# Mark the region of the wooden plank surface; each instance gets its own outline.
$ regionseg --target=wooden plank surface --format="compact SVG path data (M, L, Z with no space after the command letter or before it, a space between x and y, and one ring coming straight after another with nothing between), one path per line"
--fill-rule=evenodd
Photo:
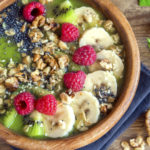
M141 59L144 64L150 69L150 51L148 48L146 39L149 37L150 37L150 7L139 7L138 4L137 0L112 0L124 13L129 21L133 29L137 39L140 50L141 55ZM117 139L115 141L110 147L109 150L121 150L120 143L123 140L128 140L138 135L142 135L142 136L146 137L147 135L144 124L144 115L143 115L130 127ZM13 150L2 140L0 140L0 150ZM149 150L150 148L150 147L147 147L146 150Z

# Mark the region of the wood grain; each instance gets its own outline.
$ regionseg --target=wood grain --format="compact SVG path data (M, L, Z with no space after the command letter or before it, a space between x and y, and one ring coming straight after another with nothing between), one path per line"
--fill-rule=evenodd
M124 11L126 16L131 24L132 27L136 36L140 50L142 62L145 64L150 68L150 52L147 46L147 42L145 38L150 37L150 8L142 8L137 5L137 0L128 0L130 1L124 0L111 0L123 11ZM144 125L144 117L143 115L127 130L113 143L109 149L110 150L119 150L121 149L120 144L121 141L127 139L131 139L129 138L134 137L139 134L145 136L147 136ZM0 150L10 150L10 148L7 148L7 146L4 141L0 141ZM147 147L147 150L150 149L150 148Z
M129 7L128 8L125 6L126 0L112 0L124 13L129 21L136 36L136 40L137 39L140 51L141 57L142 62L150 69L150 50L147 45L147 38L150 37L150 7L142 7L138 6L137 0L131 0L127 2L131 4L127 6ZM144 120L145 122L144 113L140 118L124 132L120 137L116 139L112 145L110 146L109 150L119 150L121 149L120 144L122 140L128 140L137 136L138 135L142 135L143 137L147 137L147 133L145 127ZM150 150L150 146L149 148L147 145L145 150Z

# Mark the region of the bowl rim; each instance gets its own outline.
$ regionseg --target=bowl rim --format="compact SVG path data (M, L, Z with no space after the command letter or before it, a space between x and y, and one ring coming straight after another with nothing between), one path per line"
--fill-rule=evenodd
M69 149L76 149L82 147L95 141L104 135L117 123L127 110L131 103L135 94L138 85L140 74L140 55L136 39L131 27L126 18L118 8L109 0L89 0L88 3L89 3L93 6L96 7L101 10L104 15L105 16L113 21L120 35L126 50L126 71L124 85L122 89L122 91L118 99L118 101L115 107L109 115L90 129L84 132L79 134L72 137L60 139L46 140L37 140L25 137L17 134L4 127L1 123L0 126L0 137L6 141L8 143L16 147L24 149L32 149L41 150L60 149L58 148Z

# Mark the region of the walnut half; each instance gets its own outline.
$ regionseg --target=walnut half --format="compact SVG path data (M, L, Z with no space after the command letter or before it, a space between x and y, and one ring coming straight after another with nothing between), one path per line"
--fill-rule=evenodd
M121 148L122 146L123 150L130 150L130 146L128 142L126 141L122 141L121 144Z
M16 77L11 77L5 80L5 85L8 90L9 88L9 91L14 91L19 87L19 83Z

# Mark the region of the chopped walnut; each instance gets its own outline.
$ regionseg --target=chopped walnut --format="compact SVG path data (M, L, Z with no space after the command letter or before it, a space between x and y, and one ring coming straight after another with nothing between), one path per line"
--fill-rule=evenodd
M43 46L43 51L46 52L50 52L48 53L53 54L53 50L56 48L56 44L53 42L49 42L44 45Z
M130 145L134 148L141 147L141 146L144 141L143 142L143 137L142 136L138 136L137 138L130 139Z
M0 76L0 84L1 84L5 81L6 77L2 76L1 78Z
M47 24L46 23L43 27L43 28L45 31L49 31L51 28L51 26Z
M14 29L12 27L11 29L5 30L5 34L8 36L14 36L16 33Z
M120 42L120 38L118 32L117 34L113 34L112 37L114 41L114 44L119 44Z
M55 74L54 75L53 73L49 79L49 83L51 83L47 85L47 88L51 90L52 90L54 86L59 85L57 84L61 82L61 78L59 78L59 76Z
M24 83L28 82L27 75L26 73L18 72L20 73L17 73L16 72L15 77L17 77L20 82L24 82Z
M21 53L22 57L24 57L28 55L25 53Z
M58 63L61 69L64 69L67 65L68 67L69 62L69 58L68 55L64 55L58 58Z
M114 97L108 97L108 103L112 103L116 100L115 99Z
M32 29L36 28L41 27L45 24L45 20L46 20L44 16L40 15L41 16L37 16L32 23L31 27L30 28Z
M28 54L27 56L23 58L22 62L28 66L30 65L32 61L30 56Z
M111 33L115 33L116 30L112 21L110 20L106 20L108 21L105 21L103 25L106 31Z
M102 59L104 60L100 60L99 65L100 63L100 67L105 70L111 71L113 69L113 65L110 63L108 59Z
M122 56L123 46L121 45L119 46L113 45L111 46L107 49L114 51L118 56Z
M3 96L5 93L6 89L4 85L2 84L0 84L0 96Z
M49 40L54 42L57 43L58 43L59 40L57 35L54 33L49 31L47 32L46 32Z
M49 31L50 30L55 31L61 26L59 24L55 22L54 18L47 18L46 21L46 23L43 28L45 31Z
M67 44L60 40L58 44L59 48L63 50L68 50L68 48Z
M18 44L17 42L17 47L22 47L24 43L24 41L22 39Z
M8 65L8 68L11 68L15 67L15 64L13 60L11 58L10 61Z
M104 105L100 107L100 111L101 113L105 113L106 115L107 111L107 107L108 106Z
M43 61L43 59L39 59L36 63L37 67L37 69L42 70L46 67L46 65Z
M48 39L44 38L42 40L41 38L41 43L44 44L48 42Z
M5 99L3 103L5 104L3 105L7 105L5 106L10 107L12 104L12 100L8 99Z
M19 87L19 83L16 77L11 77L5 80L5 84L6 88L10 90L10 91L14 91L15 90Z
M33 58L33 62L37 62L41 57L42 56L38 54L34 54Z
M108 110L112 109L112 107L113 107L111 103L102 103L100 106L100 111L103 113L107 113Z
M20 64L18 64L17 69L18 72L24 70L25 66L26 65Z
M47 66L49 67L46 67L43 71L43 75L47 76L48 75L49 75L51 68L52 67Z
M0 74L1 78L2 76L7 77L7 69L0 67Z
M145 123L148 134L150 137L150 109L146 112L145 119Z
M44 52L42 48L38 47L37 47L33 49L32 52L34 54L44 55Z
M61 102L66 104L70 104L72 100L66 93L62 93L60 94Z
M17 68L13 68L9 70L8 75L8 76L12 76L18 72Z
M39 70L35 70L35 71L31 73L32 80L35 82L39 81L40 79L41 81L41 78L39 74L40 74Z
M20 30L21 32L25 32L26 31L27 23L25 22L21 28Z
M33 29L29 30L28 34L30 38L32 43L40 42L40 41L44 35L43 34L39 29Z
M122 146L123 150L130 150L130 146L128 142L126 141L122 141L121 144L121 148Z
M48 64L49 64L49 65L52 69L53 70L57 70L58 69L58 65L56 59L52 56L48 55L44 55L44 57L43 57L45 62Z

